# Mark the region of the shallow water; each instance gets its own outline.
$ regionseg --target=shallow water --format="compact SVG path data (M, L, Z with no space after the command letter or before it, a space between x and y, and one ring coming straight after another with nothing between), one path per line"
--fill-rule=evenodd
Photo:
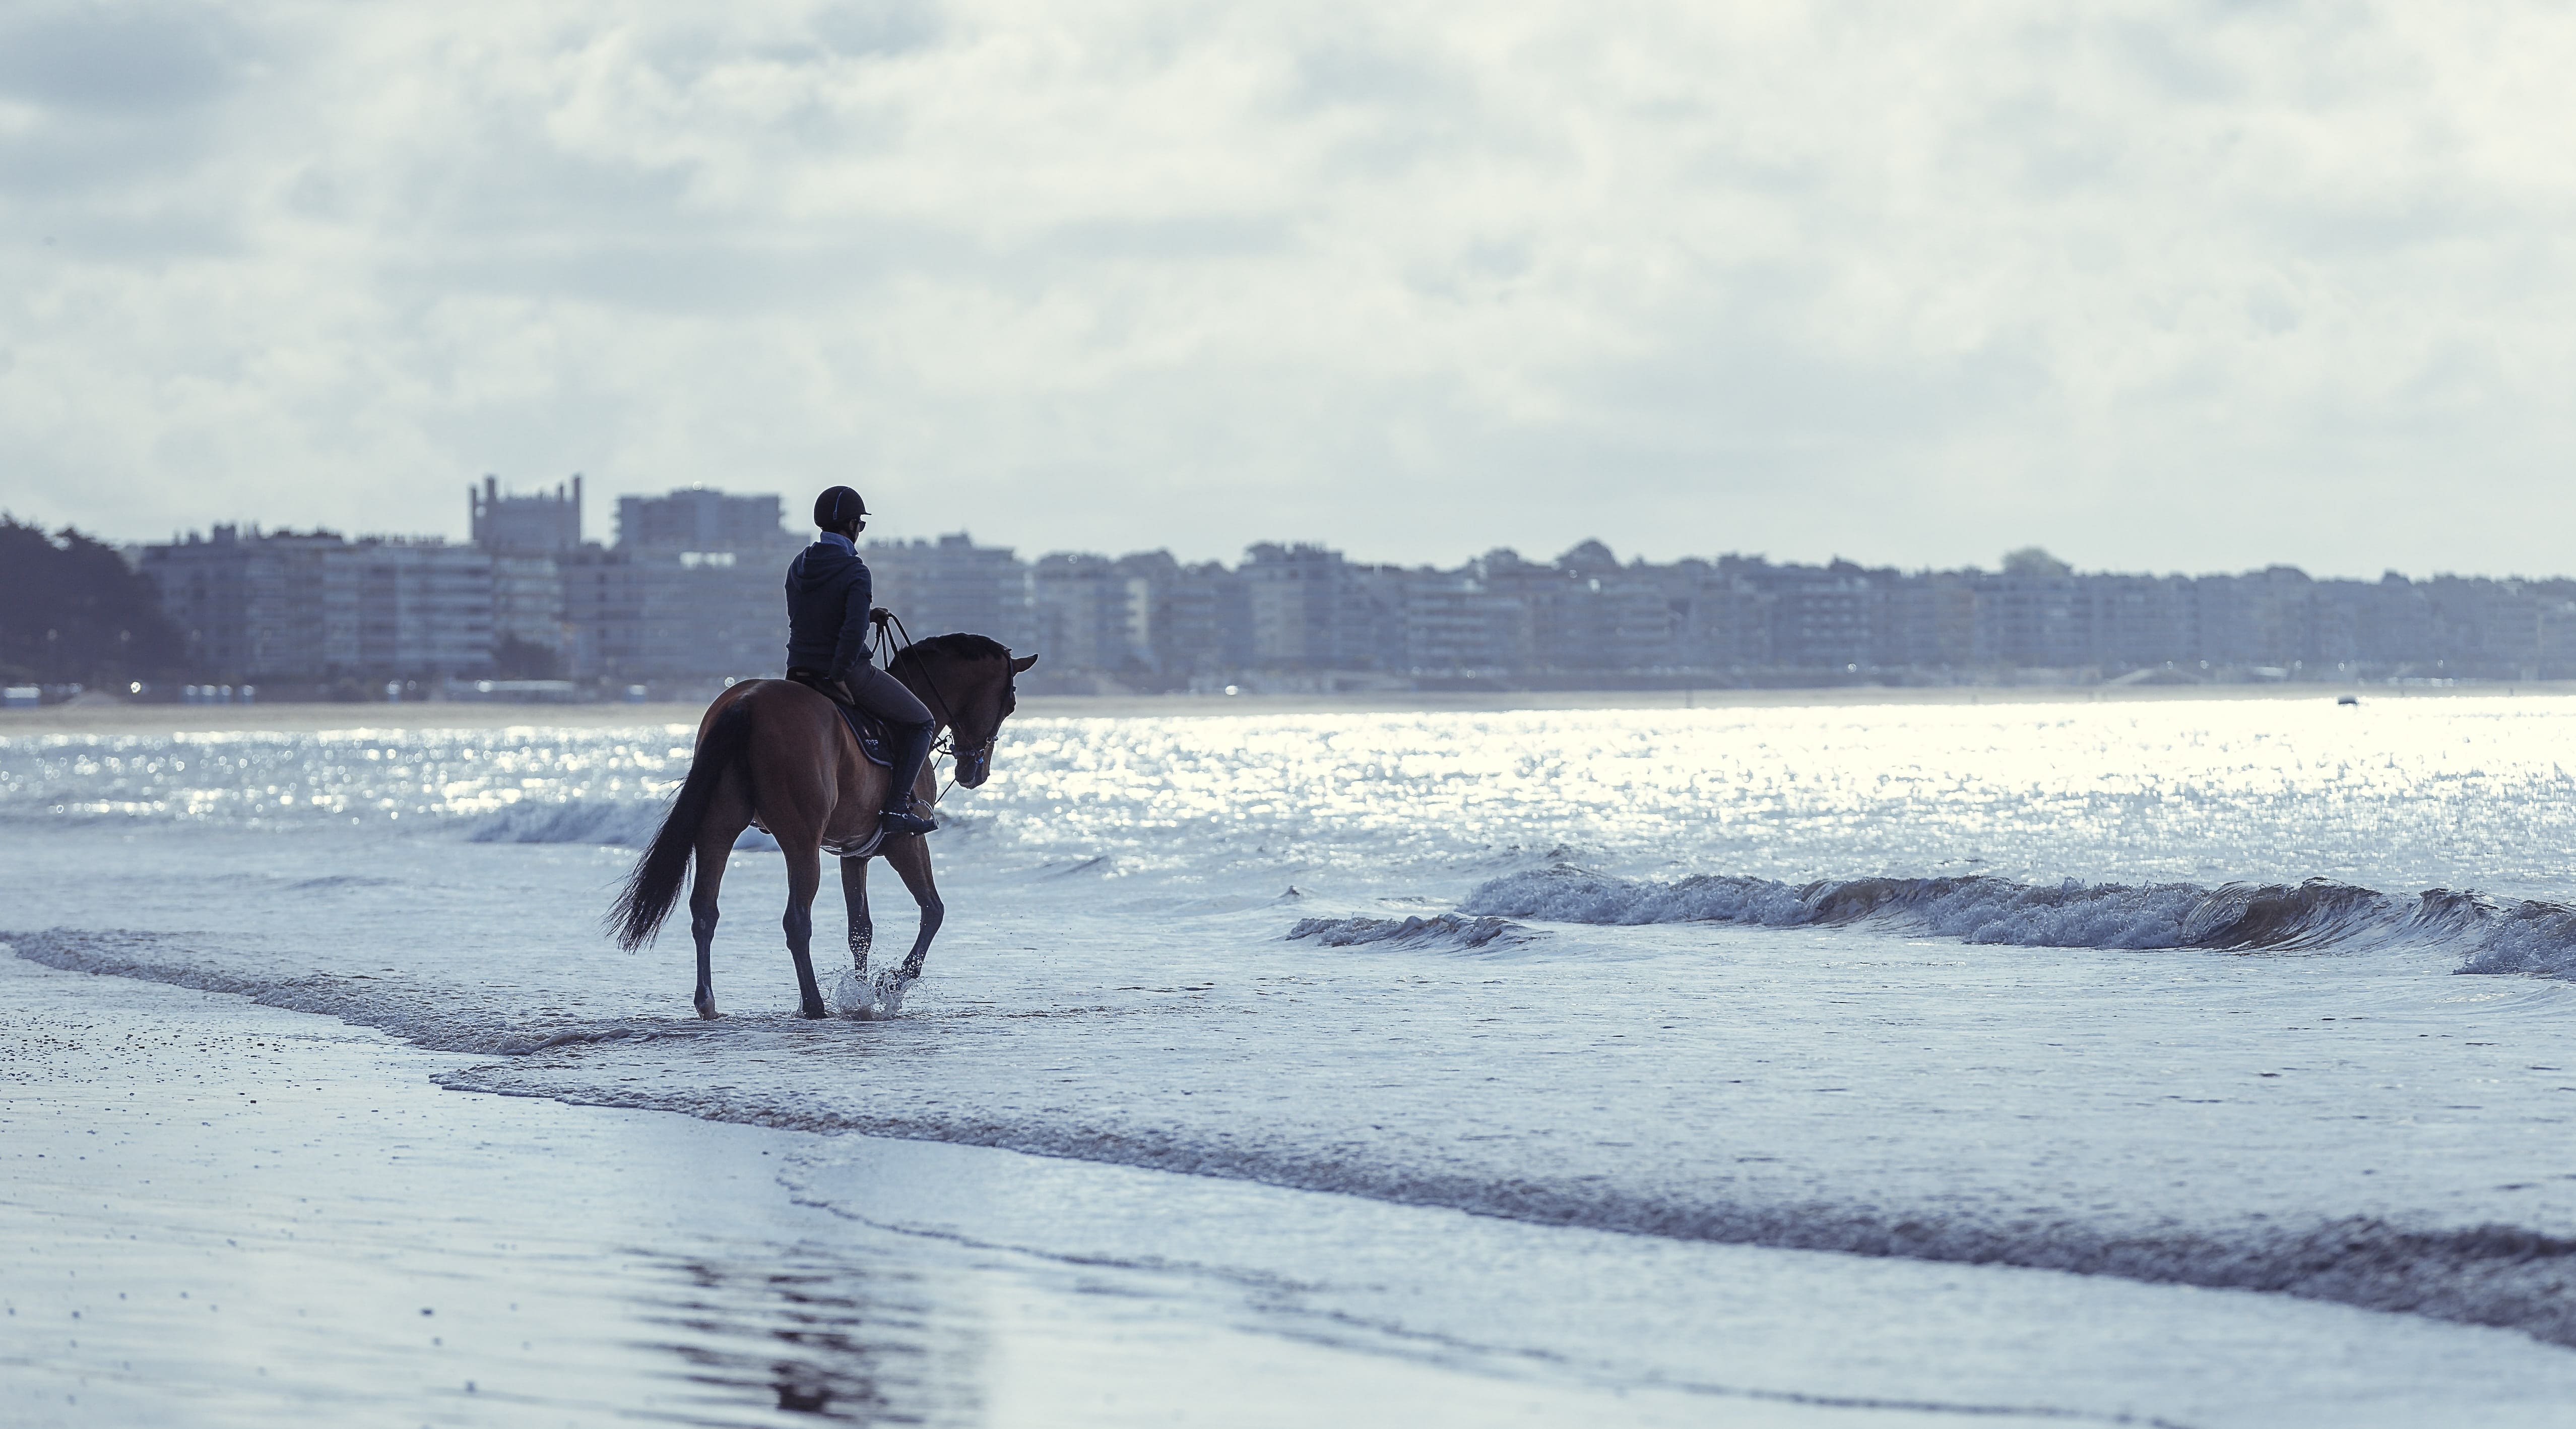
M2452 885L2515 898L2576 896L2576 777L2565 767L2576 700L2231 702L1998 707L1927 706L1019 721L1003 741L1003 779L949 799L988 845L1013 857L1109 858L1120 872L1201 873L1292 865L1393 883L1466 867L1481 856L1561 847L1610 872L1735 874L1788 880L1979 873L2041 883L2332 879L2398 891ZM0 740L0 816L107 816L280 827L374 827L424 820L500 841L633 840L649 832L651 797L685 772L691 730L677 725L628 730L384 731L124 737L45 736Z
M452 1075L454 1085L826 1130L862 1130L1475 1211L1525 1223L2254 1288L2576 1338L2563 1270L2576 1240L2576 1040L2569 1037L2570 747L2576 701L2138 704L1037 721L1013 726L987 790L949 795L935 849L951 912L927 977L890 1021L800 1023L777 934L777 857L738 852L717 951L718 1023L688 1018L685 930L639 956L609 949L592 924L686 762L686 729L208 736L0 743L0 848L17 871L7 924L23 957L248 993L494 1059ZM901 955L909 901L878 871L878 958ZM828 880L817 950L839 946Z
M1809 1254L1577 1230L970 1147L798 1133L438 1090L428 1075L465 1062L326 1021L138 981L90 978L0 959L0 1247L0 1393L12 1424L371 1422L543 1426L613 1417L711 1425L874 1423L999 1426L1376 1423L1872 1426L1989 1421L2414 1427L2468 1406L2489 1425L2553 1425L2576 1382L2576 1358L2515 1335L2267 1297L2013 1270Z

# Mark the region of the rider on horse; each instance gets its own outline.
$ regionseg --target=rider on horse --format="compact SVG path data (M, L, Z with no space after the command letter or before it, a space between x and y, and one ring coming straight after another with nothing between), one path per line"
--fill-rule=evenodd
M791 629L787 649L788 677L875 717L886 727L894 743L894 763L881 820L887 834L926 834L937 825L914 812L914 785L925 763L934 733L933 717L917 696L868 659L872 579L854 544L868 514L860 495L847 486L834 486L817 497L814 519L821 536L790 563L785 584Z

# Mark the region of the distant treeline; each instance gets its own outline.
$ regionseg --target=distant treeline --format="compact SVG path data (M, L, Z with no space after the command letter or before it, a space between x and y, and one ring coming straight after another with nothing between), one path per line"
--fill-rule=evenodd
M109 685L176 674L185 667L185 638L162 613L155 585L129 567L116 549L67 527L54 534L0 512L0 677L12 683Z

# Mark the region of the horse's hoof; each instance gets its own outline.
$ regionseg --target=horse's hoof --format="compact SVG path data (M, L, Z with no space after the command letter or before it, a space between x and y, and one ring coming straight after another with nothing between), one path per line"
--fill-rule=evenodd
M694 1005L698 1015L704 1020L716 1020L720 1015L713 998L695 1000Z
M829 1009L820 1002L808 1002L803 1005L801 1015L805 1018L813 1020L820 1020L830 1017Z

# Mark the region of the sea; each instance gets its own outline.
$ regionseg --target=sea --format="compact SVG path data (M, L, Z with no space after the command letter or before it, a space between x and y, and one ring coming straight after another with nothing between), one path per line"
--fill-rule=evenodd
M1222 1267L1314 1323L1412 1345L1491 1344L1634 1384L1685 1382L1760 1337L1761 1278L1726 1247L1831 1270L1794 1293L1801 1339L1914 1310L2225 1340L2232 1317L2327 1313L2349 1354L2295 1369L2325 1387L2369 1383L2383 1343L2487 1347L2563 1394L2576 1327L2576 699L2391 697L2361 698L1015 719L983 789L945 792L932 857L947 916L917 983L885 978L913 941L913 899L885 866L871 871L871 976L851 968L838 882L825 878L814 939L837 1015L805 1022L779 931L785 886L774 844L747 833L726 876L713 972L720 1019L695 1018L686 908L648 949L618 951L599 920L691 761L690 725L162 734L0 738L0 942L43 965L206 989L365 1026L465 1059L439 1078L452 1089L1037 1158L1066 1169L1054 1195L984 1205L1037 1240L1132 1264ZM1929 1402L1896 1348L1831 1388L1857 1405ZM847 1157L791 1167L801 1197L875 1215ZM1432 1212L1457 1229L1427 1240L1384 1217ZM1993 1365L1998 1404L2038 1350Z

